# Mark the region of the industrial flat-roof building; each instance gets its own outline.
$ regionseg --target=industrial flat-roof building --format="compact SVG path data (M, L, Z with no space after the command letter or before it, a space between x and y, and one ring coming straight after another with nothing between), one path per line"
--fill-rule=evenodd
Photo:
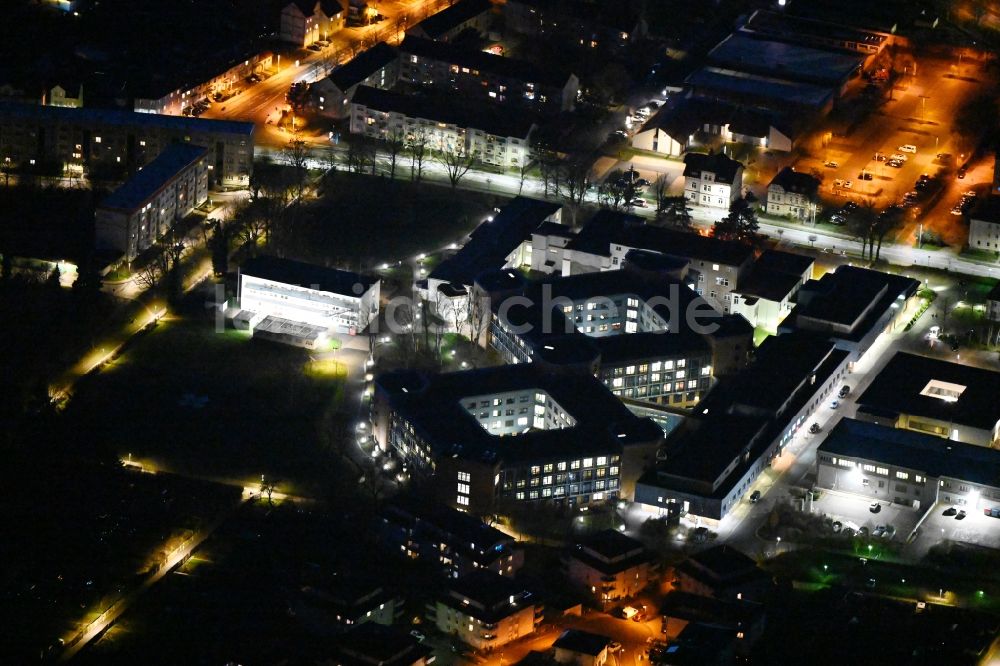
M102 201L95 213L96 247L112 249L122 253L126 261L130 261L172 230L175 224L187 216L208 198L208 148L188 144L176 143L170 145L158 156Z
M897 352L856 401L858 407L857 418L974 445L1000 448L1000 373L952 362L901 352Z
M717 66L763 76L769 76L807 84L832 87L841 94L849 81L857 72L864 60L862 56L838 50L814 48L786 42L758 38L745 33L735 32L716 45L708 55L709 62Z
M859 361L880 335L904 325L910 316L909 307L920 286L919 281L902 275L896 275L859 267L841 265L836 271L823 275L819 280L810 280L799 289L795 306L779 326L779 332L788 332L796 330L809 331L828 336L841 348L850 352L852 363Z
M331 333L359 334L379 316L380 280L354 273L271 256L260 256L247 261L240 267L237 297L240 311L235 315L236 324L245 324L255 336L314 348L324 343Z
M691 74L686 80L687 86L696 94L714 97L736 103L758 105L785 111L792 109L823 115L831 109L837 93L833 87L790 81L786 79L713 66L707 66Z
M495 512L498 505L515 502L550 500L575 506L632 496L635 479L652 457L662 438L662 429L649 419L636 417L591 374L573 369L553 369L533 363L501 366L429 376L413 371L390 372L376 377L372 409L372 433L379 448L392 452L418 474L432 476L441 503L480 515Z
M815 409L839 388L847 371L848 353L836 348L833 342L808 334L770 336L758 348L755 361L749 368L719 382L699 404L692 415L670 433L654 467L644 474L636 485L635 501L667 516L693 515L712 522L721 521L737 504L759 475L782 450Z
M252 172L254 148L254 123L216 120L134 112L115 109L73 108L0 102L0 158L14 170L29 169L36 164L61 164L65 173L85 174L100 166L119 167L129 175L149 163L171 143L187 143L208 147L209 187L247 187Z
M817 485L823 488L855 493L876 499L902 504L925 510L936 502L953 504L975 510L992 508L1000 504L1000 451L975 445L943 440L936 436L848 418L844 418L833 428L817 451Z

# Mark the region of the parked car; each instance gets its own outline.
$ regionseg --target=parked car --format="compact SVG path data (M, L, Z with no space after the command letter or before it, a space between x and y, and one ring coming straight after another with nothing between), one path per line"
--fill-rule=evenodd
M881 538L885 535L886 527L883 525L878 525L872 532L872 536L876 538Z
M872 159L875 161L880 162L885 162L887 158L885 154L878 152L876 152L873 157Z
M838 394L840 398L846 398L850 394L851 390L850 385L843 385L839 391Z
M750 496L749 501L752 503L758 503L761 498L762 494L760 490L755 490Z
M890 158L891 160L895 160L904 162L908 160L908 156L904 154L900 153L894 153Z
M887 525L885 530L884 537L885 539L890 540L895 536L896 530L893 525Z
M957 513L957 509L954 507L948 507L943 513L942 515L947 516L953 516Z
M809 427L808 433L815 434L820 432L821 428L819 424L815 422Z
M867 171L863 171L858 174L858 179L864 181L869 181L873 180L873 174Z
M960 216L964 214L964 210L963 212L961 205L957 205L951 209L950 212L951 215Z
M845 180L843 184L843 188L846 189L851 189L853 185L853 184L851 180Z
M611 652L616 652L622 649L622 644L617 641L610 641L608 644L608 650Z
M869 506L869 511L876 514L881 511L881 504L877 501L873 501Z
M990 508L984 508L984 515L989 517L1000 518L1000 507L994 507Z
M630 204L635 207L643 208L647 207L647 203L644 199L640 198L635 198Z
M825 164L826 167L834 169L839 168L839 163L835 161L827 161Z
M829 407L832 409L836 409L838 408L840 403L838 399L834 399L829 403Z
M895 159L891 159L886 162L886 165L892 168L896 168L898 169L903 167L904 161Z
M960 510L959 510L955 516L956 521L957 520L964 520L967 514L966 510L962 509Z
M917 146L910 144L905 144L898 147L898 150L904 153L908 153L915 154L917 151Z
M868 536L869 534L869 528L866 526L862 526L858 528L857 532L858 536L863 538Z

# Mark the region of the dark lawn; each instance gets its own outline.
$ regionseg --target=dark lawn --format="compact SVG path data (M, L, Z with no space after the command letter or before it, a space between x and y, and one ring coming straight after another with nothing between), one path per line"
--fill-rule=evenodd
M130 453L135 457L183 474L251 481L262 474L284 481L315 482L322 478L327 457L321 449L318 423L326 411L335 408L341 398L342 380L335 376L309 371L309 351L250 339L247 333L233 330L217 332L208 316L165 321L102 372L81 381L65 414L71 431L78 432L82 442L101 443L124 456Z

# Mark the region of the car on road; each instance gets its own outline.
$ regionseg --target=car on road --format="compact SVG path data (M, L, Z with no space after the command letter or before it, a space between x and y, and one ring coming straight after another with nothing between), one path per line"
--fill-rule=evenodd
M881 504L877 501L873 501L869 506L869 511L876 514L881 511Z
M630 204L635 207L643 208L647 207L647 203L644 199L640 198L635 198Z
M943 513L942 515L947 516L953 516L957 513L957 509L954 507L948 507Z
M815 434L820 432L821 428L819 424L815 422L809 427L808 433Z
M902 160L891 159L886 162L887 166L898 169L902 168L904 163Z
M967 514L966 510L962 509L960 510L959 510L955 516L956 521L957 520L964 520Z
M832 409L836 409L838 408L840 403L838 399L834 399L829 403L829 407Z
M647 187L651 185L651 183L648 179L644 178L639 178L636 182L636 184L643 187Z
M851 391L851 387L849 385L845 385L841 387L837 395L841 398L845 398L849 395Z
M760 490L755 490L750 496L749 501L752 503L758 503L761 498L762 494Z
M633 618L639 614L639 609L631 606L624 606L620 611L620 617L627 620Z
M942 152L943 153L937 153L935 157L937 161L945 162L949 161L952 156L950 153L946 153Z
M824 166L834 169L839 168L839 163L835 161L827 161Z
M898 150L904 153L916 154L917 150L917 146L910 144L905 144L898 147Z
M962 194L963 198L973 198L977 197L977 193L973 190L969 190L965 192Z
M833 187L834 189L838 189L843 187L844 181L841 179L835 179L833 182Z
M956 177L961 180L965 178L967 171L967 167L963 166L957 171Z

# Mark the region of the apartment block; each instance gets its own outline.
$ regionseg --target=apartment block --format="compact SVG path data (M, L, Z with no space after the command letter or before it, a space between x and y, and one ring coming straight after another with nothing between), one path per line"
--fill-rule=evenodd
M452 98L435 98L428 96L410 96L359 85L350 104L350 133L383 140L394 136L406 139L421 137L433 152L454 152L472 156L479 162L507 169L518 169L530 159L529 139L536 126L534 118L526 113L508 109L500 110L493 107L479 106L469 103L455 104Z
M411 36L407 36L399 47L401 55L401 80L411 84L455 92L486 101L559 111L572 111L579 91L579 80L575 75L537 66L529 62L492 54L473 48Z
M208 198L208 148L188 144L171 144L161 154L139 171L102 202L95 212L96 240L97 247L117 250L129 262L171 231L175 224L190 214Z
M430 618L441 633L453 636L477 650L494 650L522 637L532 634L543 619L544 608L534 595L510 579L503 577L491 572L479 572L454 580L428 609Z
M488 0L459 0L444 9L430 16L407 30L406 34L442 42L452 41L461 36L470 36L477 37L486 33L492 22L492 3Z
M608 529L570 547L562 559L569 581L594 601L603 605L635 596L657 579L658 569L651 555L640 542L612 529Z
M13 170L26 169L45 163L60 166L65 174L86 175L92 169L106 165L118 167L130 174L152 161L172 143L185 143L206 147L208 151L209 186L213 188L242 188L248 185L253 166L254 142L254 125L250 123L158 115L111 109L72 108L0 102L0 159Z
M1000 195L991 195L979 201L969 214L969 229L968 246L972 249L985 250L1000 253Z
M395 85L399 78L399 55L396 49L384 42L380 42L334 70L330 75L314 83L311 89L315 106L321 115L336 118L344 118L350 115L350 102L359 86L363 86L385 90Z

